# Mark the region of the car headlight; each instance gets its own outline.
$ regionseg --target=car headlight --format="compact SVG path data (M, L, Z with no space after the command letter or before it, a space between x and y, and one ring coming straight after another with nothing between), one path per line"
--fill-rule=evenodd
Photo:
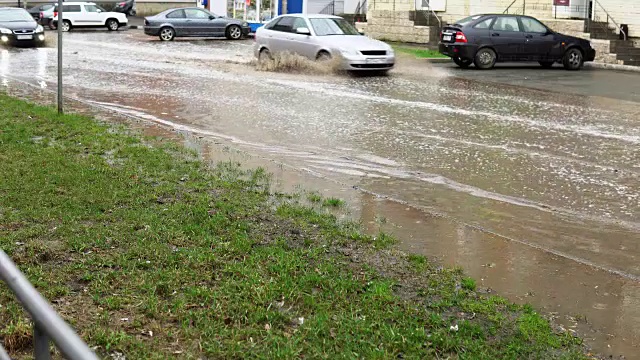
M247 27L250 25L246 22L243 22L242 25L243 27Z
M395 54L395 52L393 48L389 48L388 50L387 48L387 54L391 56L394 56Z
M337 50L339 50L341 54L346 56L349 55L357 55L358 53L357 51L353 49L341 48Z
M44 32L44 29L42 25L38 25L35 30L36 33L40 33Z
M13 32L11 30L4 28L0 28L0 33L3 34L12 34Z

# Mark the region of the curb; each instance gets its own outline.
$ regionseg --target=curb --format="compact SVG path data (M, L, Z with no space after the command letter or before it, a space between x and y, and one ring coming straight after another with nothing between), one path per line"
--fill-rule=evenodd
M448 63L452 62L451 58L422 58L425 60L431 63Z
M622 65L617 64L613 64L599 63L590 62L584 64L584 67L588 68L601 69L614 70L623 71L636 72L640 72L640 67L638 66Z

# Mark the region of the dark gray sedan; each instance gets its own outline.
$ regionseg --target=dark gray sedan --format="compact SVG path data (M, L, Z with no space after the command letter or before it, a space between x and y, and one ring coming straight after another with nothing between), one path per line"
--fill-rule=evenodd
M178 8L176 9L170 9L153 16L145 18L144 25L144 33L151 36L158 36L163 41L170 41L177 37L225 37L232 40L237 40L247 35L250 31L249 25L244 21L218 16L204 9L198 8Z

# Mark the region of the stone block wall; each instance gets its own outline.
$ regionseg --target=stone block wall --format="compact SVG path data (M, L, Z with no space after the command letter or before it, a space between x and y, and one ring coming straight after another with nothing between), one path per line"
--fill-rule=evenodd
M383 40L416 43L425 44L429 42L431 28L426 26L415 26L413 21L410 18L410 10L401 11L385 10L373 10L370 8L367 14L368 21L366 27L366 34L374 38Z

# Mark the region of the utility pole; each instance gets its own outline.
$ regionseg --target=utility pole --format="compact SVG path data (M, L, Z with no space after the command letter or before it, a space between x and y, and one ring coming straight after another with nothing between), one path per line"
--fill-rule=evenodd
M58 19L57 23L58 41L58 64L57 75L58 79L57 94L57 107L59 115L64 113L63 108L63 51L62 53L63 45L63 26L64 22L63 17L63 1L59 1L58 6Z

